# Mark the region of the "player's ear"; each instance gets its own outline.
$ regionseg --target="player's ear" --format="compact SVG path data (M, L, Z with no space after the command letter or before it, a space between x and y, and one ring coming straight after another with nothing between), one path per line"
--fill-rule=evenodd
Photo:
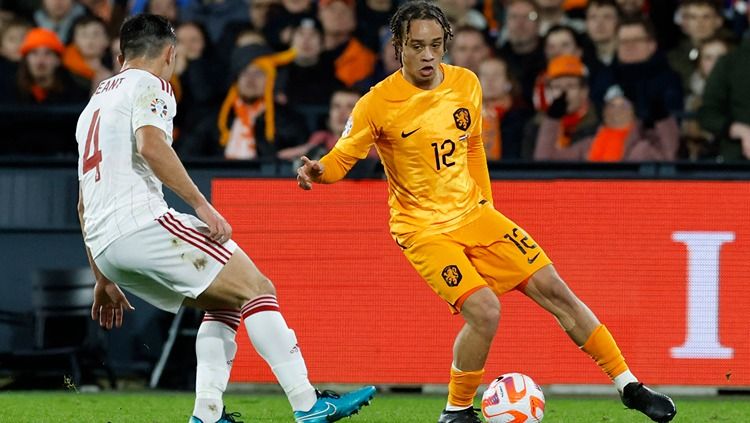
M125 58L124 60L124 56L121 52L117 57L117 60L120 66L121 66L124 64Z
M169 66L175 59L176 55L176 45L170 43L166 49L165 53L166 55L166 62Z

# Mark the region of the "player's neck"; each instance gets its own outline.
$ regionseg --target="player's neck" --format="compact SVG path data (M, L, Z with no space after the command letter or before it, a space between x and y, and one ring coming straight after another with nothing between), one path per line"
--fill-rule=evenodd
M133 58L125 61L122 66L121 71L124 71L128 69L137 69L141 70L146 71L160 78L165 79L170 79L164 77L164 65L156 62L156 61L139 58Z
M405 80L412 85L420 89L425 90L431 90L438 87L442 82L444 78L444 73L441 65L437 65L435 75L432 79L425 81L417 81L408 74L402 66L400 71Z

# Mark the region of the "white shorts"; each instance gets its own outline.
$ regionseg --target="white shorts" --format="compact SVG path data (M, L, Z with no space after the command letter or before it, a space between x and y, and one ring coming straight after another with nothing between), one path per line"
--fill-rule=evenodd
M176 313L186 297L194 299L207 289L230 258L237 247L236 243L230 240L223 244L211 240L207 237L208 229L206 224L194 216L177 212L172 209L148 225L111 243L94 261L104 276L116 283L121 287L162 310Z

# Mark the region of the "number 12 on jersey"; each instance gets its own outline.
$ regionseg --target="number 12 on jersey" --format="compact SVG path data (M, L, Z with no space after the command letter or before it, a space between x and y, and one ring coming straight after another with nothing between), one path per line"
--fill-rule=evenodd
M94 113L88 131L84 151L82 172L84 174L95 168L96 170L95 182L100 181L100 164L102 160L102 154L99 145L100 109L97 109ZM92 143L93 145L93 153L92 150Z
M454 142L449 139L445 139L442 144L434 143L430 144L433 148L435 160L436 170L441 170L441 163L443 167L448 167L453 166L456 162L450 161L450 157L453 155L456 146Z

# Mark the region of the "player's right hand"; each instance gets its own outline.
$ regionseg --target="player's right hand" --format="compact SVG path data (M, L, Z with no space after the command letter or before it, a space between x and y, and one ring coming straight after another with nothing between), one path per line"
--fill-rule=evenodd
M324 167L318 160L311 160L305 156L301 157L303 165L297 169L297 179L299 187L305 190L309 190L312 189L312 182L318 179L323 173Z
M224 218L210 203L207 202L195 209L197 215L202 221L208 225L209 232L207 236L212 240L222 244L231 239L232 229L228 222Z
M94 290L94 301L92 306L91 315L92 319L99 322L100 326L109 329L122 327L124 311L134 311L134 307L130 304L125 295L116 284L103 277L101 280L97 280Z

